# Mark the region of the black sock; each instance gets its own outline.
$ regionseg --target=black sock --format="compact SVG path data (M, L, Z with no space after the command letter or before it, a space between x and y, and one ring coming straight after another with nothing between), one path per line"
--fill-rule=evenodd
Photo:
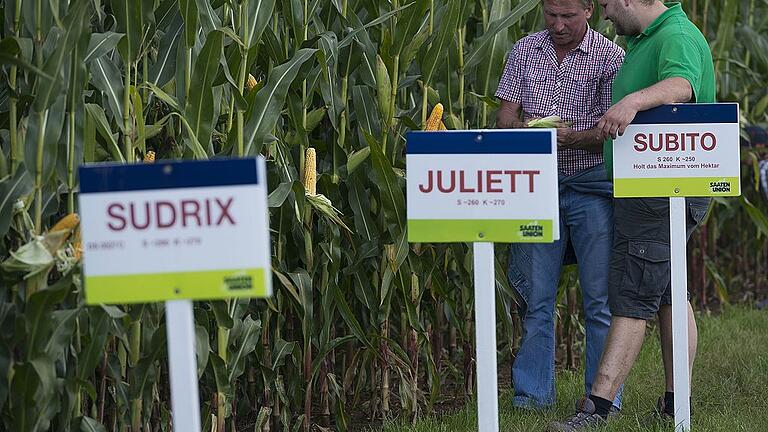
M670 415L674 415L674 392L670 392L666 391L664 396L665 406L665 410L664 408L665 413ZM693 413L692 402L689 398L689 411Z
M595 405L596 409L595 414L596 414L603 418L607 418L611 407L613 403L609 400L598 397L594 395L590 395L589 398Z
M667 414L674 415L674 393L672 392L666 391L664 395L664 401L665 403L664 410Z

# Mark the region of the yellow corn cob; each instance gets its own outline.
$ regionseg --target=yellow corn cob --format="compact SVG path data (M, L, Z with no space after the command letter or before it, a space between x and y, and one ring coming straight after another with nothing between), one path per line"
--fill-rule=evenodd
M539 128L557 128L561 122L561 118L557 115L553 115L542 118L533 119L528 122L528 127Z
M441 120L443 112L443 106L441 103L437 103L433 109L426 123L424 130L427 131L434 131L438 130Z
M387 258L387 263L392 269L394 271L396 270L397 262L397 251L394 244L386 244L384 245L386 260Z
M145 154L144 161L146 163L154 163L155 161L155 152L150 150Z
M443 122L441 120L438 127L439 132L440 131L444 131L448 129L447 128Z
M316 169L316 154L315 149L310 147L306 149L306 153L304 169L304 184L306 193L312 195L316 195L316 178L317 174Z
M249 73L246 84L246 90L251 91L258 83L254 76L250 74Z
M59 220L50 230L50 232L59 231L63 231L68 230L70 231L76 227L79 223L79 217L76 213L72 213Z
M83 252L82 247L82 243L79 226L75 231L72 240L72 245L74 253L73 255L75 259L80 260Z

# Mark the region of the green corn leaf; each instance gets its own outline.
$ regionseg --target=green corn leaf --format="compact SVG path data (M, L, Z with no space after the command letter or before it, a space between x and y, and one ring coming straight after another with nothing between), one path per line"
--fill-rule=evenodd
M25 165L28 171L34 179L37 174L37 157L41 157L43 162L41 176L43 183L48 181L55 169L58 152L58 145L60 136L64 127L66 93L59 93L55 102L49 107L39 112L34 110L30 112L28 128L25 143ZM42 155L39 155L38 146L40 138L42 141Z
M145 0L126 1L122 0L110 0L111 8L115 16L117 32L125 34L118 44L118 49L125 64L131 64L136 61L139 55L143 29L142 23L143 19L142 14L143 10L142 6Z
M245 155L252 155L260 152L265 136L274 126L283 107L289 87L296 77L302 65L310 59L317 50L305 48L299 50L290 61L274 68L269 76L267 83L256 95L251 109L248 113L244 130Z
M489 90L497 85L505 64L505 55L510 46L507 46L508 40L506 33L501 31L491 38L485 49L485 60L479 64L477 72L479 93L488 94ZM511 9L511 0L494 0L491 7L489 21L494 22L502 19L504 14Z
M398 55L402 54L404 48L408 43L412 41L425 18L425 14L430 4L430 0L416 0L404 6L409 9L399 17L397 24L391 52L392 55Z
M348 199L354 215L356 232L366 240L369 241L376 237L375 226L370 213L370 204L368 196L365 191L362 181L357 181L361 176L350 177L350 181L348 191Z
M204 34L207 35L219 28L221 25L221 21L219 17L213 9L210 0L195 0L199 18L199 25L202 26Z
M106 342L112 318L101 309L89 309L90 333L91 337L79 355L79 361L77 364L77 377L82 380L86 380L93 372L103 355Z
M218 72L219 62L222 51L223 33L217 31L209 34L203 47L195 62L194 71L192 75L192 81L195 85L190 86L189 98L186 102L184 116L190 125L192 132L203 148L207 148L210 142L214 123L214 105L212 84Z
M92 33L90 36L89 44L85 54L84 62L87 63L104 55L113 50L124 36L122 33L108 32L103 33Z
M248 33L248 40L244 42L249 49L256 45L261 39L263 33L272 20L275 3L275 0L249 0L248 7L248 22L249 26Z
M399 237L399 234L405 230L405 198L403 192L396 175L389 161L383 153L378 142L364 131L367 140L371 149L371 159L373 167L373 171L384 211L385 218L390 228L394 226L393 237Z
M389 117L391 98L391 81L388 69L381 57L377 54L376 59L376 69L375 73L377 90L377 96L379 112L382 119L382 123L386 123L386 121Z
M30 193L33 188L33 182L27 170L21 165L13 177L8 176L4 178L0 179L0 236L4 236L10 226L12 217L14 213L14 206L19 198Z
M53 331L46 344L44 351L49 358L57 359L62 358L71 341L73 335L75 331L77 319L81 313L81 309L66 309L52 312Z
M231 387L230 383L227 378L228 377L226 364L218 354L218 353L212 351L209 358L209 362L214 373L217 392L229 395Z
M149 82L147 86L158 98L170 106L173 110L177 112L181 112L178 100L174 97L169 95L164 91L153 83Z
M40 113L54 104L60 94L67 88L67 83L61 82L61 76L69 64L70 56L85 29L85 22L84 17L88 3L84 0L77 0L70 9L65 19L63 33L59 38L56 48L51 56L47 58L43 69L47 75L53 78L39 77L38 91L33 104L33 108L36 112Z
M114 161L124 162L125 160L120 149L117 144L117 142L112 134L110 127L103 109L99 106L94 104L86 104L85 106L87 115L94 124L95 128L106 142L108 150Z
M98 57L91 64L91 71L94 86L103 92L106 99L118 126L122 129L124 127L123 120L123 101L124 87L120 71L110 59L106 57Z
M86 416L81 419L79 432L107 432L106 428L100 423L94 419Z
M236 347L229 360L228 367L228 379L230 383L236 384L236 380L244 372L246 356L250 355L256 348L257 343L260 341L261 331L261 320L254 321L249 314L242 322L242 328L241 333L237 339L233 341Z
M198 10L196 0L179 0L179 7L184 23L184 29L185 45L187 49L194 47L196 39L196 35L198 30Z
M431 41L431 45L424 56L423 60L420 65L423 82L432 82L432 77L439 64L444 61L445 54L453 40L454 35L459 24L459 19L461 12L461 2L448 2L437 12L439 25L436 24L436 30Z
M176 14L170 25L166 30L160 41L157 59L150 67L149 74L149 82L159 87L163 86L171 80L177 67L176 60L176 54L178 50L179 43L183 34L184 26L180 15Z
M465 59L465 69L469 69L486 60L487 48L495 39L496 35L513 25L519 22L521 18L538 6L540 2L539 0L522 0L510 13L498 20L491 22L486 32L480 37L473 41L471 50Z

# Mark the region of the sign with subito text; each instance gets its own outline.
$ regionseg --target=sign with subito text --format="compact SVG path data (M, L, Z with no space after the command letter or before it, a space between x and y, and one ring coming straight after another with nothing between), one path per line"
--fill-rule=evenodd
M615 197L740 196L740 155L739 108L737 103L719 103L715 104L688 104L666 105L638 113L623 135L613 141L614 161L614 193Z
M263 158L253 159L229 159L124 165L106 164L80 167L80 196L81 228L84 253L84 278L87 304L112 303L138 303L185 299L201 300L240 297L262 297L271 295L271 274L268 226L266 170Z
M554 129L528 130L496 130L425 132L409 132L407 139L407 205L409 242L551 242L559 238L559 217L557 173L556 138Z

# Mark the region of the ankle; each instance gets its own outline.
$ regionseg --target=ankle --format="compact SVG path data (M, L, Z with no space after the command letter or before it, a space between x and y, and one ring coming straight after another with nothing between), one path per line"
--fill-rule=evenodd
M589 399L594 403L595 407L595 414L599 415L601 418L606 419L608 416L613 403L611 400L605 399L598 396L593 395L589 395Z
M664 398L664 413L674 416L675 411L674 400L674 392L669 391L665 391ZM689 408L692 413L692 406L691 399L689 399Z

